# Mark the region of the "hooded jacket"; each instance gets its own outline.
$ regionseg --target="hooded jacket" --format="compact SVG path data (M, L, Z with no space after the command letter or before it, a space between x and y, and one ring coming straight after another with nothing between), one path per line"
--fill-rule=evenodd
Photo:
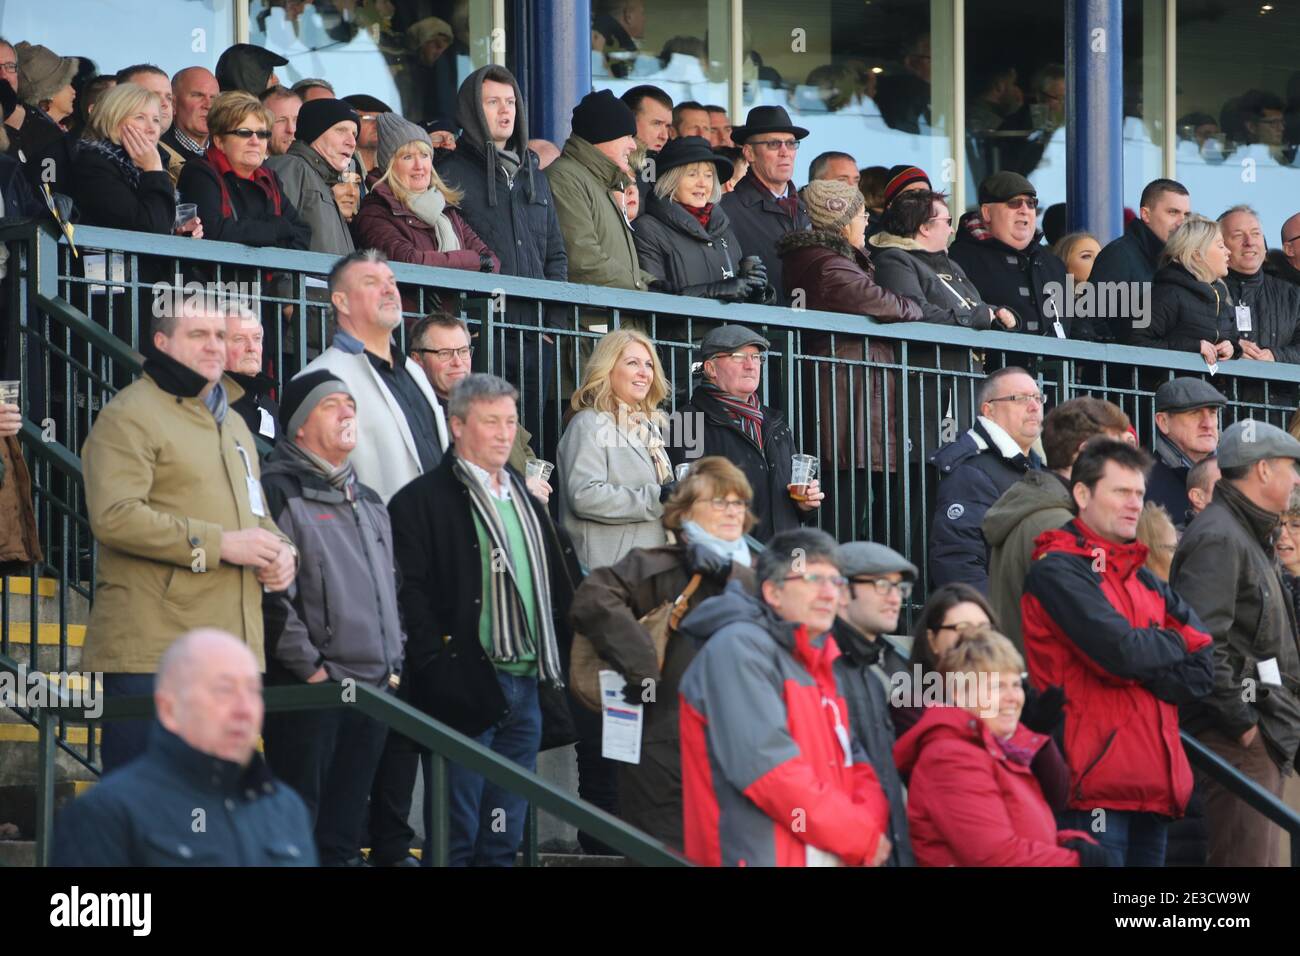
M1192 607L1144 566L1148 549L1138 541L1122 544L1106 540L1076 519L1060 529L1046 532L1038 540L1021 604L1023 637L1030 677L1036 690L1060 686L1065 698L1064 753L1070 768L1069 808L1149 812L1176 818L1183 815L1194 781L1180 738L1177 706L1208 694L1212 687L1212 640Z
M1074 517L1073 502L1067 483L1055 473L1045 469L1029 471L1006 491L988 510L982 524L982 530L989 549L988 572L989 584L988 597L1003 632L1023 654L1020 612L1024 583L1038 539L1044 532L1062 527Z
M1232 343L1234 357L1240 354L1234 311L1235 299L1222 279L1207 283L1193 276L1181 263L1171 262L1157 272L1152 290L1150 323L1144 327L1133 329L1129 340L1132 345L1183 351L1199 352L1202 339L1214 343L1225 340Z
M751 168L731 192L722 197L718 206L725 211L746 254L759 256L763 261L771 285L776 291L778 305L789 305L786 289L790 286L783 280L783 261L777 249L778 240L790 233L813 229L805 204L792 183L787 184L787 202L793 198L793 213L773 196L770 190L759 181Z
M664 291L685 295L705 296L709 285L738 275L740 260L745 254L725 212L716 203L711 211L707 228L679 202L669 198L661 198L648 191L635 224L634 239L641 267L655 278Z
M1229 293L1238 304L1248 306L1251 314L1251 331L1239 331L1239 338L1249 340L1261 347L1272 351L1277 362L1300 362L1300 288L1272 275L1267 274L1262 268L1253 274L1245 274L1230 270L1225 280Z
M1158 268L1159 258L1166 244L1139 218L1135 218L1126 225L1123 235L1109 243L1097 254L1089 280L1094 285L1102 283L1152 283ZM1127 342L1133 327L1132 322L1124 317L1114 315L1106 326L1110 337L1121 342Z
M222 92L238 90L257 96L267 89L270 77L276 67L288 64L286 59L272 51L255 45L241 43L226 49L218 59L215 70L215 77Z
M641 268L631 226L611 195L611 190L621 190L627 186L628 175L584 138L571 134L560 155L545 171L554 199L568 262L569 281L610 288L647 291L656 277Z
M385 504L373 490L356 481L350 497L286 448L287 440L273 451L262 474L268 509L282 531L298 547L300 562L295 581L287 592L265 595L264 604L268 673L273 682L305 682L322 666L332 681L349 678L376 687L386 687L388 676L400 672L405 638L399 617L391 525Z
M355 225L358 237L365 247L380 249L392 261L477 271L481 269L480 255L490 258L493 273L501 271L498 259L470 227L458 210L451 206L444 207L443 213L450 222L460 246L458 250L442 251L439 246L435 227L419 217L400 201L385 181L371 189L361 203Z
M1185 704L1182 711L1188 731L1196 735L1210 728L1235 739L1257 725L1272 757L1284 773L1292 766L1300 741L1300 652L1297 648L1295 611L1281 577L1273 549L1279 517L1254 505L1229 481L1220 481L1208 507L1189 524L1172 561L1170 582L1199 613L1214 641L1213 691L1203 699ZM1261 681L1259 662L1276 660L1283 684L1279 687Z
M283 194L297 211L300 218L311 229L310 250L340 256L346 255L355 249L348 224L334 198L332 187L339 182L340 174L310 145L300 140L293 140L285 154L269 157L264 164L279 177Z
M1058 319L1065 337L1088 338L1092 335L1084 322L1074 323L1063 304L1066 269L1064 263L1044 245L1041 231L1036 231L1025 249L1014 249L964 218L949 253L950 258L964 269L967 276L979 291L981 300L1009 307L1020 318L1014 332L1056 336L1055 323Z
M848 706L836 687L833 665L840 652L830 634L812 635L805 626L779 619L765 602L746 593L739 582L732 581L722 595L705 601L683 621L681 631L705 645L682 676L680 709L685 853L694 863L711 866L805 866L828 862L817 851L835 856L842 865L859 866L871 861L888 825L889 805L862 747L851 744Z
M438 158L436 167L443 180L464 193L459 209L470 226L499 259L501 274L564 281L568 275L565 248L548 182L538 166L537 155L527 148L528 130L525 104L517 83L512 80L517 107L514 128L506 147L520 159L517 172L508 172L488 131L481 103L483 75L494 67L488 66L471 73L460 86L456 121L463 131L455 149ZM529 303L521 301L506 307L518 309L517 315L535 323L535 311Z
M995 307L983 301L979 291L956 262L951 259L946 251L933 252L923 249L916 239L879 231L868 241L872 247L876 281L881 287L915 302L920 306L925 321L983 330L993 326Z
M1086 838L1078 831L1058 831L1054 815L1031 768L1008 757L984 722L963 709L947 706L926 707L920 720L894 744L894 758L909 787L908 817L918 866L1079 866L1079 852L1061 845L1068 840ZM1011 745L1034 756L1045 746L1054 746L1049 738L1018 724L1011 738Z
M989 420L980 416L972 428L955 441L938 449L928 460L939 471L940 479L929 535L931 588L958 581L970 584L987 594L989 584L988 544L981 530L985 515L995 502L1029 471L1042 468L1041 460L1032 448L1027 456L1016 449L1012 451L1013 441L1002 431L995 441Z

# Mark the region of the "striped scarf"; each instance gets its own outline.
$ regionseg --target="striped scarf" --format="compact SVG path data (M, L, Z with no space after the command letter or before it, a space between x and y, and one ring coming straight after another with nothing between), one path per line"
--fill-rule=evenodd
M759 448L763 449L763 413L756 393L752 394L746 399L740 399L724 391L711 382L703 382L697 388L704 390L716 400L728 414L732 421L743 433L751 438Z
M475 513L486 530L492 546L492 555L483 556L485 561L501 555L507 573L491 573L491 593L487 597L491 620L492 660L504 662L517 662L523 653L535 654L541 679L558 688L564 687L552 612L550 574L543 528L529 504L527 488L507 470L503 470L503 478L510 482L511 494L524 536L528 560L531 566L541 644L539 648L529 632L526 612L514 570L514 561L518 556L511 554L507 532L497 509L483 484L460 458L454 457L453 470L459 480L468 488Z
M305 468L315 473L330 484L334 489L343 493L350 502L356 499L356 471L350 459L345 460L342 465L335 466L320 456L303 447L294 440L286 438L276 446L280 458L295 459Z

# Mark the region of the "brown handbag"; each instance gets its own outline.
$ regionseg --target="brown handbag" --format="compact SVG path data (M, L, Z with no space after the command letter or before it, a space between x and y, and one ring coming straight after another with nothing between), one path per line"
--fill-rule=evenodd
M601 711L599 671L616 669L601 658L588 638L575 631L572 643L569 676L570 688L575 698L588 709L597 712ZM662 669L668 640L677 628L689 605L689 601L701 582L702 575L696 572L676 600L666 601L641 617L638 621L650 635L656 655L658 666Z

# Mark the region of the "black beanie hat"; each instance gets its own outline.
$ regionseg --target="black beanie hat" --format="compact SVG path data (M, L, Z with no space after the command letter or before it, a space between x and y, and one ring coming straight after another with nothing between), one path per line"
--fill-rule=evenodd
M299 113L295 138L309 145L336 124L345 121L354 122L358 135L360 130L360 121L357 112L348 104L338 99L315 99L303 104Z
M329 370L321 369L299 374L284 386L280 400L279 422L286 438L292 441L318 403L328 395L341 392L354 397L348 385Z
M609 90L600 90L586 95L574 109L572 116L572 133L593 144L612 141L627 136L636 136L636 119L633 111Z

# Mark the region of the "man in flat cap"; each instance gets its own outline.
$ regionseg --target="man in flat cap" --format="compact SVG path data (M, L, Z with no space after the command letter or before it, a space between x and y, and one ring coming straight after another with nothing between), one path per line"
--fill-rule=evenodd
M890 811L886 835L893 845L886 866L914 866L903 789L893 758L895 735L890 712L890 697L894 674L907 670L909 652L888 635L896 631L903 602L909 597L918 574L917 569L900 554L882 544L862 541L841 545L836 552L837 565L848 582L847 598L831 631L840 653L833 664L837 685L849 708L852 735L861 743L888 799Z
M825 496L814 478L800 501L791 495L792 457L796 452L792 431L779 412L760 403L758 393L770 344L764 337L740 325L724 325L707 332L701 345L702 377L689 401L680 410L681 429L670 438L668 451L674 465L706 455L722 455L742 469L755 492L751 509L759 520L751 533L764 544L780 531L792 530L809 521Z
M1214 641L1214 690L1209 696L1181 707L1181 724L1204 744L1270 792L1281 797L1284 777L1291 775L1300 737L1300 650L1297 646L1295 614L1274 556L1273 539L1278 522L1299 482L1300 442L1276 426L1246 418L1225 429L1216 454L1222 477L1207 508L1188 526L1172 562L1170 583L1198 613ZM1209 840L1207 863L1212 866L1277 866L1281 830L1213 779L1198 773L1198 788L1204 800Z
M1152 449L1156 462L1151 472L1147 487L1147 499L1164 507L1176 527L1183 530L1194 514L1188 491L1188 475L1192 467L1214 453L1219 440L1219 410L1227 404L1227 399L1210 384L1198 378L1184 377L1165 382L1157 389L1155 397L1155 421L1157 430Z

